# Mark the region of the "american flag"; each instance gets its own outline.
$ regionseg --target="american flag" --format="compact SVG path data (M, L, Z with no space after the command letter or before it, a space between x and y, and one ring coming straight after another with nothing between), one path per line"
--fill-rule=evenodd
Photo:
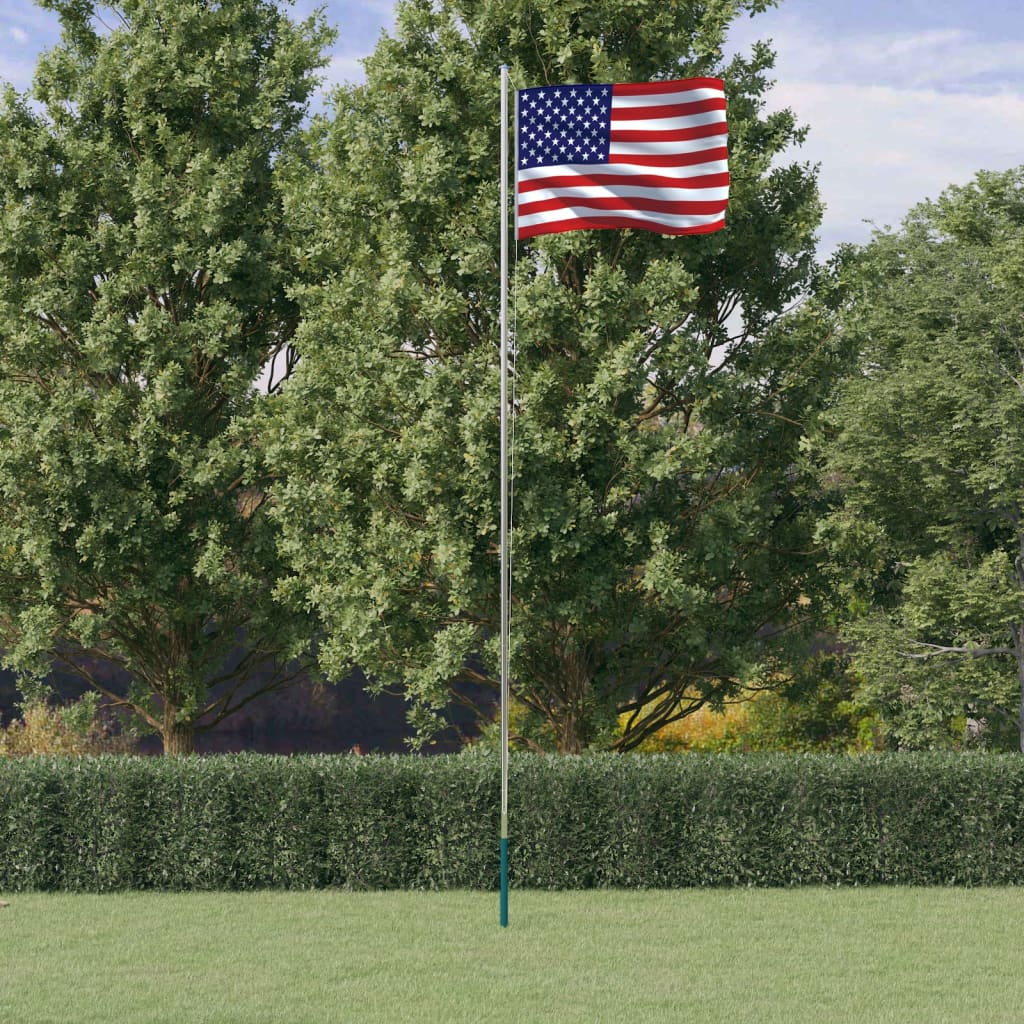
M666 234L704 234L723 228L729 188L726 111L723 81L715 77L644 83L546 86L519 90L516 200L517 238L589 228L634 228Z

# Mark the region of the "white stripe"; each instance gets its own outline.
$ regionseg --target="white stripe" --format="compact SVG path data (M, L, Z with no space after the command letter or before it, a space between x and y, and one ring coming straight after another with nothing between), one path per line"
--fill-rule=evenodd
M726 137L724 133L720 135L688 140L661 142L624 142L612 141L610 145L610 157L619 156L635 156L662 155L688 153L724 146Z
M709 124L727 122L726 110L715 110L691 115L673 117L631 120L615 120L611 122L611 130L635 130L658 131L685 129Z
M642 167L618 164L566 164L518 169L517 174L517 182L549 178L554 175L563 176L581 175L582 176L615 174L626 180L640 173L683 179L728 172L728 164L726 160L715 160L687 166L657 167ZM721 145L725 145L723 136Z
M540 189L519 195L519 203L524 204L556 198L582 199L599 198L625 198L640 197L658 200L708 202L728 199L729 191L727 186L711 188L648 188L640 186L614 185L616 186L584 186L562 187L551 189Z
M558 209L520 216L519 221L520 229L540 224L577 218L584 219L603 217L611 217L650 221L666 226L679 228L700 226L724 220L724 212L704 215L679 215L648 211L620 210L598 210L584 206Z
M659 106L677 103L686 103L709 99L724 97L724 89L700 87L676 92L632 95L613 94L612 101L612 110L639 107Z

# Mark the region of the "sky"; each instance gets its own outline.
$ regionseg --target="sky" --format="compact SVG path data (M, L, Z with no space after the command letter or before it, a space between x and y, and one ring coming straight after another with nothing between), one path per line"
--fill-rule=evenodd
M873 227L897 226L910 207L927 198L935 199L948 185L967 183L978 170L1002 170L1024 163L1024 8L1019 0L783 0L776 9L734 24L728 48L744 50L756 39L771 39L777 58L768 108L790 107L810 130L806 143L788 158L819 164L819 183L826 209L820 232L819 255L826 256L840 242L866 242ZM381 32L393 26L393 0L333 0L324 4L328 20L340 31L323 86L362 79L361 59L371 52ZM0 78L27 90L37 55L59 39L57 17L25 0L6 0L0 13ZM302 17L318 5L314 0L296 0L295 13Z

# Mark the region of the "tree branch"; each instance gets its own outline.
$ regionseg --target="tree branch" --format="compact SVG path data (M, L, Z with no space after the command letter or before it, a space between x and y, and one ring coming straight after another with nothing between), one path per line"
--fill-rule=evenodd
M921 660L947 655L953 655L977 658L995 655L1015 655L1015 650L1011 647L976 648L961 646L949 646L933 644L921 641L911 641L914 646L925 648L929 649L921 653L898 652L902 658Z

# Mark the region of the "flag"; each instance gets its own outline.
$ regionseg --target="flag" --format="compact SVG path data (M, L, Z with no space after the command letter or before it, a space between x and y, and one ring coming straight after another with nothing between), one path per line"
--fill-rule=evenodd
M644 83L543 86L517 92L516 237L520 239L577 229L632 228L667 234L704 234L723 228L729 188L726 110L723 82L715 77Z

